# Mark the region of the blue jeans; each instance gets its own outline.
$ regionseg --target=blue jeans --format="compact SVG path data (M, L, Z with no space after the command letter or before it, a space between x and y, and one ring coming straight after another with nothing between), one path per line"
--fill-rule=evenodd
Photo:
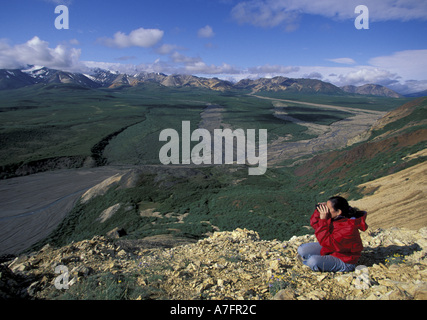
M303 264L309 267L314 271L339 272L349 272L355 270L355 265L345 263L340 259L330 255L320 255L321 245L318 243L306 243L301 245L298 249L298 254L303 258Z

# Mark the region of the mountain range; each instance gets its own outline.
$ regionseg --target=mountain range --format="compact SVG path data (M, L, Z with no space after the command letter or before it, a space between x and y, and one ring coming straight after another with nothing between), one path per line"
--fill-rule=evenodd
M46 84L57 83L72 84L89 88L116 88L126 86L135 86L146 83L154 83L168 87L192 87L205 88L218 91L239 90L248 90L253 93L263 91L284 91L293 93L324 94L356 94L382 96L398 98L402 96L394 91L381 85L373 84L367 84L359 87L353 86L349 86L339 87L323 81L315 79L296 79L279 76L273 78L243 79L236 83L216 78L207 78L190 75L168 75L161 73L154 73L140 72L133 74L128 74L107 70L97 68L92 70L91 74L77 73L52 69L41 66L28 66L27 68L21 69L0 69L0 90L13 89L38 84ZM412 97L425 95L425 92L418 94L419 93L411 94Z

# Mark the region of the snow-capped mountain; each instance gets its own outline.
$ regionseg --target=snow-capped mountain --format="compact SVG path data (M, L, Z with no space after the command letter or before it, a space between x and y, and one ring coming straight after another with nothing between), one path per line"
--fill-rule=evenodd
M74 84L92 88L95 88L100 86L97 82L79 73L74 73L58 70L51 69L41 66L29 66L24 69L0 69L0 89L12 89L40 83L46 84L51 83L63 83Z

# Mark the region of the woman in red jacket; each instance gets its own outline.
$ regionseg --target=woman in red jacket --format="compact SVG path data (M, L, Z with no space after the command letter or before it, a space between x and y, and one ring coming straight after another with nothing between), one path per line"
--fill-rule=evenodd
M318 243L308 243L301 245L298 249L298 257L303 263L315 271L344 272L354 271L357 262L361 254L363 247L359 232L359 230L364 231L367 229L366 218L367 212L358 211L350 206L345 198L337 196L331 198L325 203L318 204L310 220L310 224L314 229Z

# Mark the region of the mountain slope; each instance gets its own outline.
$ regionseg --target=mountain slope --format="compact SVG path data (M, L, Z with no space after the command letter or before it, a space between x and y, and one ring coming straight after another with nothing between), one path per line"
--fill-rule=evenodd
M369 226L372 228L389 228L397 226L415 230L422 226L427 226L427 217L424 210L427 206L427 190L426 186L427 176L427 161L424 162L387 176L371 181L362 184L358 186L364 196L360 199L352 202L352 205L369 213ZM427 157L427 148L416 155L418 157Z
M255 80L245 79L238 82L234 87L241 89L250 89L254 93L261 91L283 91L305 93L317 93L334 94L338 94L342 93L342 90L335 86L329 83L324 82L319 80L309 79L294 79L278 76L280 77L268 78L262 78Z
M36 82L32 77L18 69L8 70L4 69L0 69L0 90L10 89L14 89L19 88L30 85L35 84Z
M390 89L380 85L374 84L367 84L357 87L358 86L349 85L341 87L342 90L348 93L353 93L365 95L383 96L386 97L399 98L403 97L403 96Z
M427 96L427 90L422 90L424 91L416 92L404 95L407 97L420 97Z
M44 67L33 67L22 72L26 73L33 79L34 83L40 83L47 84L54 83L75 84L80 85L85 87L94 88L99 87L99 84L91 79L80 73L74 73L57 70L51 69Z

